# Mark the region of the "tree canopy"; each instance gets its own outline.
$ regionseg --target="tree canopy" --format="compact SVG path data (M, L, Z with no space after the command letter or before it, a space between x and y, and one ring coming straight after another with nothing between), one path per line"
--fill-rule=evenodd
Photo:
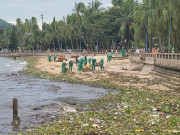
M53 51L62 51L68 49L76 50L77 51L81 51L84 49L89 49L92 51L103 51L107 50L110 51L119 50L123 47L126 49L133 47L145 48L147 43L147 51L151 52L152 48L157 48L161 52L168 52L169 46L171 50L173 47L176 52L180 52L180 22L180 0L143 0L142 4L134 0L112 0L112 6L107 9L102 7L102 3L97 0L90 2L87 6L83 2L75 3L73 13L68 15L62 20L56 20L55 16L50 24L43 23L43 30L40 30L37 24L37 20L34 16L30 19L26 19L24 22L19 18L15 21L17 22L13 29L2 29L0 32L0 48L6 47L9 49L15 49L19 46L23 51L27 50L36 51L40 50L43 51L50 49ZM15 36L17 39L17 47L11 48L15 39L14 40Z

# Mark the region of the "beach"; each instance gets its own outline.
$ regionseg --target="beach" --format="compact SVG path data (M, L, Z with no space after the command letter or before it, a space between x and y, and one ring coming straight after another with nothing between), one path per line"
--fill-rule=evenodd
M111 83L126 87L132 87L140 89L149 89L155 92L159 92L163 91L166 92L171 91L171 89L165 86L158 81L157 81L159 77L157 75L153 74L153 65L147 65L135 63L131 63L129 59L128 58L123 60L119 59L112 58L112 62L107 62L107 56L104 54L96 56L95 56L97 60L99 63L102 56L104 60L104 66L105 70L103 71L100 70L100 66L96 66L96 70L92 72L91 68L88 68L88 70L79 72L78 70L78 66L74 63L72 73L68 71L64 76L63 74L63 76L71 78L71 79L80 80L83 82L94 81L98 81L103 79L107 79L112 82ZM38 61L35 66L36 69L41 71L46 72L52 75L62 75L61 72L62 66L62 62L50 62L48 61L48 57L44 56L38 56ZM67 64L69 61L72 55L68 54L67 54L63 56L67 59ZM121 55L117 55L116 57L120 57L121 59ZM92 58L92 54L91 56L86 56L91 58ZM75 61L75 58L71 60ZM68 64L67 65L67 69L68 68Z
M36 129L20 132L24 134L26 133L30 135L43 134L49 133L50 134L75 134L84 135L89 134L96 135L119 134L148 134L179 133L179 100L180 102L178 92L173 94L173 90L164 86L163 84L159 82L157 76L153 73L154 67L150 65L145 65L134 63L130 63L129 59L121 60L113 60L109 63L106 63L106 55L96 56L98 62L102 56L105 60L105 71L100 71L100 67L96 66L96 71L90 71L92 70L78 72L76 66L74 65L72 73L68 72L65 74L61 74L61 62L48 62L48 56L27 58L28 65L24 73L28 75L31 75L42 78L50 79L56 82L63 82L83 84L97 88L99 87L117 91L114 93L108 94L97 99L95 103L82 105L78 104L72 104L76 111L72 113L67 112L58 114L55 121L44 125L39 125ZM69 60L68 56L64 56Z

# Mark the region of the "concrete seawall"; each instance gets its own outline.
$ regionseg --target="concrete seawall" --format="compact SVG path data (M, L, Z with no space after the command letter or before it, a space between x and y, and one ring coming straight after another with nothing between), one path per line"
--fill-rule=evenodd
M143 63L147 64L151 64L157 66L168 68L177 69L175 70L180 70L180 53L157 53L159 54L146 53L145 55L141 53L139 54L133 53L135 54L131 54L130 58L131 62Z

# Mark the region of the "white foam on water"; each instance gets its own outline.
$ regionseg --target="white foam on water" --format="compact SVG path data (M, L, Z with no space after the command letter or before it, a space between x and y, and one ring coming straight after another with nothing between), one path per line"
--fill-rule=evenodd
M27 64L26 60L25 62L19 63L21 65L26 65Z
M14 68L14 71L18 71L22 70L22 68Z

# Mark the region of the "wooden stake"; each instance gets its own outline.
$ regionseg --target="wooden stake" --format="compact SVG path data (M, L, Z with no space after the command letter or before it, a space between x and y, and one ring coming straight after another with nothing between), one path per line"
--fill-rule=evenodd
M20 118L18 116L18 100L19 99L15 98L13 100L13 120L12 124L15 125L19 125L20 123Z

